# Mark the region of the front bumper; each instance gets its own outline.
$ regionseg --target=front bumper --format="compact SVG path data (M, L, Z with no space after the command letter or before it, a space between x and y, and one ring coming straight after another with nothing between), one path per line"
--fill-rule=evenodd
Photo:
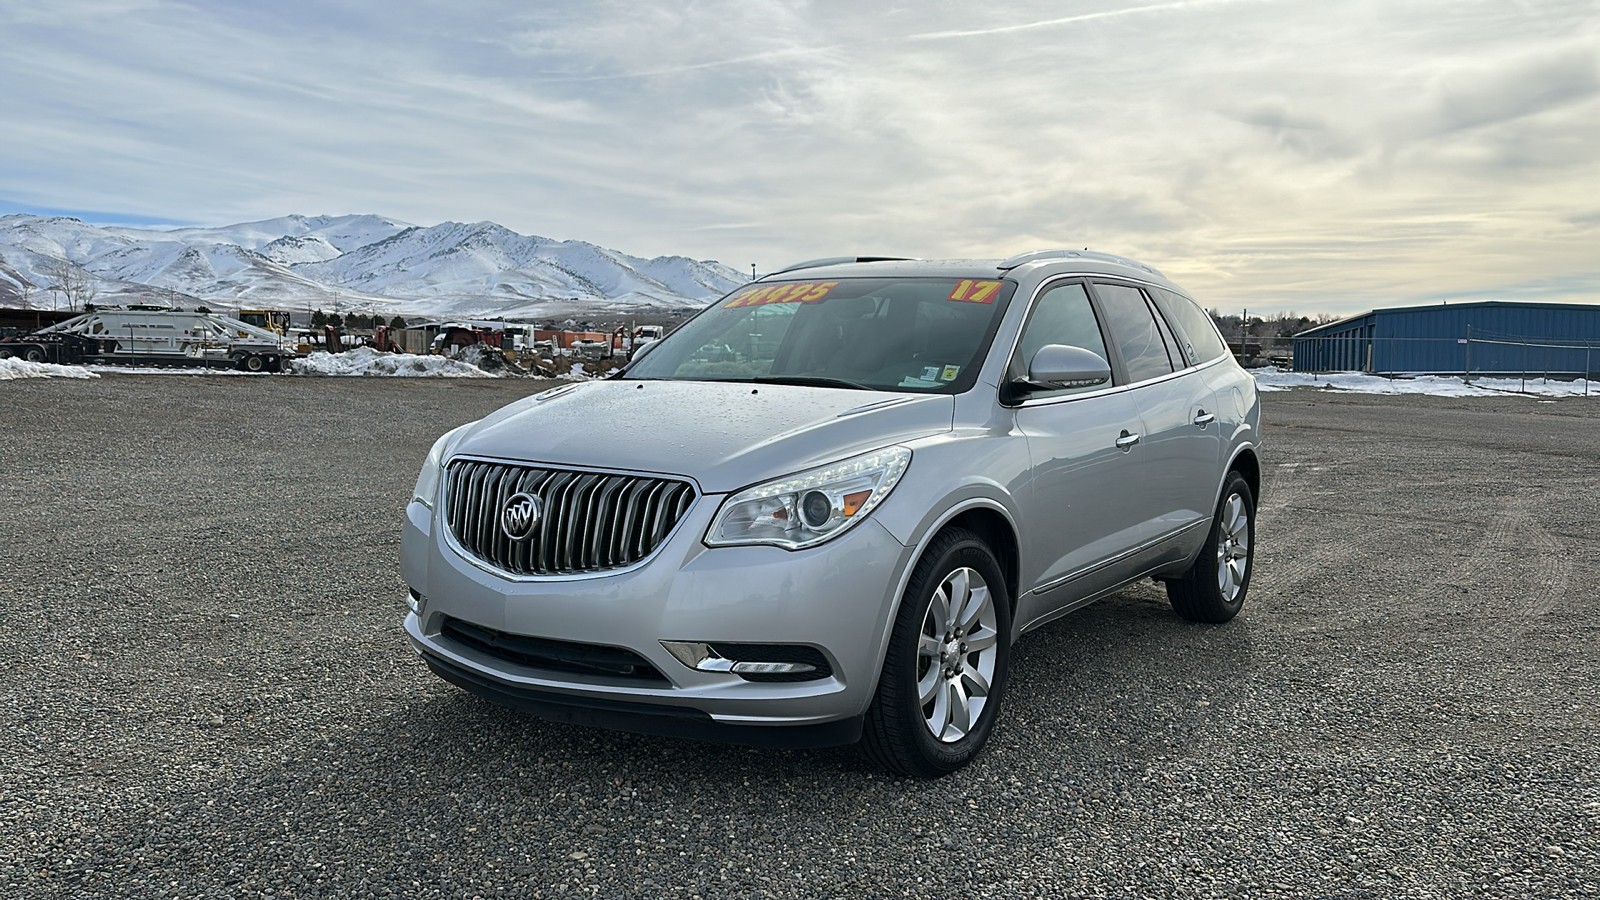
M402 574L416 597L404 624L413 646L439 676L489 699L552 719L636 731L769 746L818 746L854 742L875 688L900 578L913 552L870 518L834 541L798 552L772 547L706 548L700 541L722 497L702 496L658 553L637 568L611 574L534 580L500 576L465 558L435 531L430 509L415 501L408 506L402 545ZM818 649L828 661L828 675L810 680L773 682L690 668L661 645L665 641L800 645ZM660 677L634 678L622 671L563 670L462 639L461 625L507 636L618 650L641 657Z

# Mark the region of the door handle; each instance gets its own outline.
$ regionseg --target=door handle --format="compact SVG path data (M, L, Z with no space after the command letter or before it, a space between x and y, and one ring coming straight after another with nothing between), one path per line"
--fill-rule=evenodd
M1131 433L1124 429L1116 440L1115 444L1117 448L1125 452L1129 451L1135 444L1139 443L1141 435L1135 433Z
M1215 415L1207 412L1203 408L1198 411L1192 423L1203 429L1215 420Z

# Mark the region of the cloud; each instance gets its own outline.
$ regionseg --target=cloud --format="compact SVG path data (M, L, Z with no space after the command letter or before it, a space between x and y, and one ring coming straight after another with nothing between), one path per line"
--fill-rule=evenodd
M1499 290L1540 281L1581 296L1595 271L1592 198L1600 194L1600 14L1588 0L1525 0L1521 4L1281 0L1200 0L1120 6L1109 0L899 3L864 7L842 0L547 4L468 0L442 8L419 0L276 6L67 0L46 5L0 4L9 49L1 59L0 196L23 204L212 223L303 213L375 212L414 222L495 220L522 232L589 240L642 256L676 253L777 266L794 259L860 251L921 255L1005 255L1035 246L1090 246L1147 258L1214 305L1343 312L1445 291Z

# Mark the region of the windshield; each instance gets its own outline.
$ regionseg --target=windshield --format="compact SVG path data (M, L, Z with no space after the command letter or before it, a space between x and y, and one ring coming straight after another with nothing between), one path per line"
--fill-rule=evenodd
M764 282L735 291L670 335L624 371L624 379L707 380L805 384L890 391L953 393L968 389L976 378L978 366L1015 286L1009 281L942 278L859 278L830 281Z

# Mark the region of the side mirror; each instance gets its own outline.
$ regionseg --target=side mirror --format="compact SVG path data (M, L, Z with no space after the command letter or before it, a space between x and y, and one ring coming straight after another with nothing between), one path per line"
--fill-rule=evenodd
M1050 343L1038 349L1030 362L1027 378L1018 378L1013 382L1024 389L1043 390L1093 386L1108 383L1112 377L1108 362L1096 353L1080 347Z

